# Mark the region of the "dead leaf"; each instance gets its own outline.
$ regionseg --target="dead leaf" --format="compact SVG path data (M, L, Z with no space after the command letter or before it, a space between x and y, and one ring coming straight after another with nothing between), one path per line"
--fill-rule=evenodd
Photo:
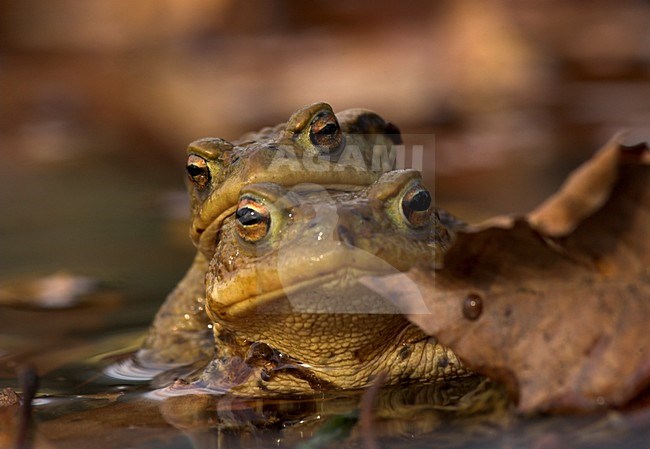
M76 275L65 272L58 272L47 276L22 279L13 279L0 285L0 306L24 307L38 309L59 309L70 308L77 305L94 292L98 291L98 280L89 277Z
M11 388L0 389L0 447L5 448L15 447L18 437L18 431L20 419L20 400L16 393Z
M497 219L482 227L469 227L460 233L444 258L444 269L417 268L408 274L420 286L430 314L411 314L408 318L442 343L451 347L470 368L505 383L523 412L542 411L585 410L625 404L650 384L650 340L647 333L650 320L650 177L649 153L646 146L623 147L616 138L576 172L559 192L531 214L529 219ZM404 293L396 282L384 278L383 286L402 302Z
M609 198L615 183L619 180L620 165L626 161L633 163L650 163L650 156L644 143L629 147L625 147L621 145L623 134L619 134L613 138L588 161L572 173L559 191L544 202L528 216L528 221L543 234L551 236L566 236L572 231L587 217L599 209Z

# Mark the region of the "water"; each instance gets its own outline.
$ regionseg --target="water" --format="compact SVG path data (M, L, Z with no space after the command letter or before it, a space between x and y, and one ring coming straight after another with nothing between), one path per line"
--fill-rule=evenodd
M3 212L0 224L2 288L0 292L0 386L21 390L19 372L32 365L41 378L31 416L33 448L183 448L202 449L222 447L447 447L454 448L485 447L606 447L635 448L650 447L650 413L648 405L596 415L557 417L516 417L499 387L473 378L459 384L386 389L364 397L364 391L341 392L294 398L252 399L202 394L166 397L154 393L147 381L123 380L105 375L107 370L137 348L155 311L189 264L193 254L182 215L183 201L181 175L165 164L142 158L116 160L99 149L85 148L89 151L52 162L17 156L0 166L0 199ZM19 423L0 409L0 442L12 441ZM56 285L62 290L55 302L42 300L43 284L50 293Z
M639 448L648 447L648 411L639 410L623 414L615 412L599 415L560 417L517 418L502 399L499 388L478 379L469 379L455 385L381 389L375 398L371 413L361 405L364 401L364 393L355 391L291 398L251 399L222 395L184 395L162 399L151 393L146 383L123 383L101 376L100 367L107 365L105 361L88 365L73 365L53 372L44 378L42 388L34 403L35 447L116 448L177 448L200 449L216 448L319 447L438 447L451 448L498 447L602 447ZM369 428L361 424L366 417L373 419Z

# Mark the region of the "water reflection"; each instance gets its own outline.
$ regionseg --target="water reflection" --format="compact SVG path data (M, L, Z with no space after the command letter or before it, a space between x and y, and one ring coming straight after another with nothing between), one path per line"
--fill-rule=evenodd
M36 423L36 447L74 447L99 449L120 447L143 448L177 448L184 449L294 447L309 448L332 447L434 447L455 448L486 447L504 448L517 447L602 447L639 448L648 447L650 414L642 408L631 409L623 413L614 411L599 415L560 417L517 417L500 386L475 376L444 383L404 387L378 388L362 391L339 391L310 396L265 398L250 398L214 394L154 395L147 383L116 384L114 379L102 376L98 366L71 366L67 374L77 378L90 377L95 381L76 387L83 395L43 394L34 402ZM65 370L53 374L60 378L66 375Z
M149 393L147 384L111 386L108 377L84 388L94 390L99 385L102 392L71 396L40 397L35 404L39 435L51 441L65 442L66 447L83 447L91 440L95 449L114 447L186 447L196 449L223 447L293 447L300 443L305 447L321 447L343 440L346 445L355 445L365 438L419 438L458 420L471 420L477 427L466 426L465 434L490 428L496 423L501 426L507 423L508 404L500 388L475 376L450 382L401 388L390 388L367 391L342 391L310 396L283 398L245 398L228 395L189 394L167 397ZM365 434L359 422L364 419L373 421L371 435ZM75 367L74 374L78 376L81 367ZM375 395L368 402L368 394Z

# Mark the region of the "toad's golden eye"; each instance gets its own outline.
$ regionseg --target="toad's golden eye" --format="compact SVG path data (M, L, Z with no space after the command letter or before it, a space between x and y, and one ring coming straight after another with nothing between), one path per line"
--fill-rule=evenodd
M341 147L343 140L343 134L335 115L330 112L323 112L315 117L311 124L310 132L309 134L311 142L322 151L328 153L334 152Z
M205 188L210 183L210 171L206 161L201 157L194 154L190 154L187 161L186 171L191 182L199 189Z
M236 213L237 231L240 237L247 242L254 243L260 241L268 234L271 223L271 217L268 208L262 203L250 197L241 197Z
M401 209L404 217L410 226L417 228L423 227L428 224L433 211L432 204L432 199L430 193L425 188L418 184L410 188L403 196L401 202Z

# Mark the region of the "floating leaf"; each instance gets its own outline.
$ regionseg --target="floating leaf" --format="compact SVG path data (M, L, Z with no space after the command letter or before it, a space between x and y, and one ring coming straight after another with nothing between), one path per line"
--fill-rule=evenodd
M498 217L480 226L470 226L458 233L456 240L444 257L444 267L438 270L427 267L412 270L409 275L420 287L430 313L408 315L410 320L451 348L470 368L505 383L522 412L541 411L584 410L625 404L650 384L650 270L650 153L645 145L624 148L617 137L574 173L560 191L526 218ZM378 282L401 301L409 300L395 279L387 278Z

